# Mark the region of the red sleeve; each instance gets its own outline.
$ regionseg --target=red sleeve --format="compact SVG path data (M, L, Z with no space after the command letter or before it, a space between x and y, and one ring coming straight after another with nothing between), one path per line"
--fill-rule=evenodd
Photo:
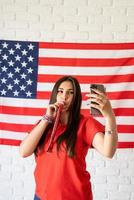
M93 139L96 133L100 132L104 132L104 126L102 124L92 117L90 117L86 120L85 125L84 141L86 142L86 145L87 143L90 147L92 145Z

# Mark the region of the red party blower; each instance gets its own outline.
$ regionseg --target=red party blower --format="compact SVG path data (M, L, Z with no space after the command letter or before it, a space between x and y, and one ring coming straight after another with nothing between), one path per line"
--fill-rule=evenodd
M63 108L64 104L63 102L60 102L58 110L56 116L53 128L51 135L50 140L48 147L47 152L51 152L53 145L53 141L57 127L59 120L61 112Z

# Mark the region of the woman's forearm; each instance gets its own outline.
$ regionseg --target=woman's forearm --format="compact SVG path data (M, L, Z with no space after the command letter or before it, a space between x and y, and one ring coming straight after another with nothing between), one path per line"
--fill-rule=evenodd
M27 136L21 143L20 146L20 154L22 157L26 157L31 155L34 151L36 148L39 141L45 130L48 125L48 121L44 120L41 120Z
M106 156L112 158L116 150L117 146L118 139L117 130L116 121L114 116L112 116L109 118L104 119L106 120L105 125L105 130L104 143L104 147Z

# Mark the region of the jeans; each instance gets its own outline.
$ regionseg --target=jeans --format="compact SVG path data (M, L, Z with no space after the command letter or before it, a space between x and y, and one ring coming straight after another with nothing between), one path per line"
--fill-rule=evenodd
M34 200L42 200L38 198L36 194L35 193Z

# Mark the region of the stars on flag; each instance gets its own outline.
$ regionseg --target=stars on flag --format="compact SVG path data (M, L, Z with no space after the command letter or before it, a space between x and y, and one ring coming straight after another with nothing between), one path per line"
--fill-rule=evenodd
M0 40L0 96L5 97L26 98L36 98L37 81L38 65L38 43L36 42L24 42L10 41Z

